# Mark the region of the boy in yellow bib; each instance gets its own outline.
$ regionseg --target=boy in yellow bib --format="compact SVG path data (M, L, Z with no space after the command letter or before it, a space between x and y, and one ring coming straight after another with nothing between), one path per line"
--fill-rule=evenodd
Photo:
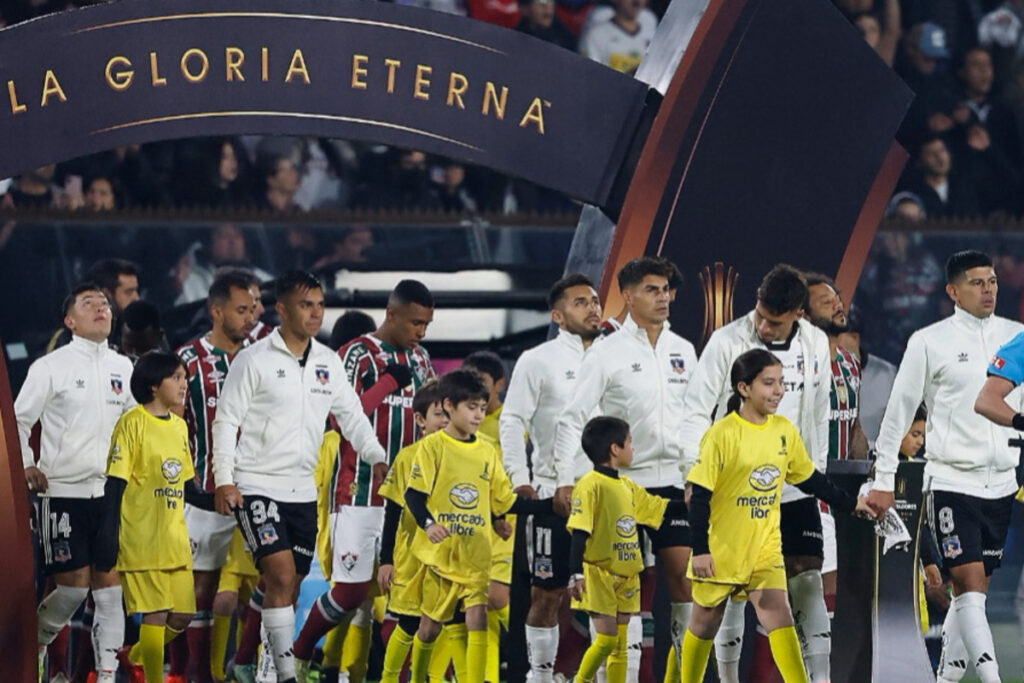
M405 496L406 509L419 525L411 549L422 566L418 578L421 583L421 617L412 652L412 681L425 682L433 643L444 624L452 619L460 602L464 607L467 632L467 680L478 683L485 680L486 640L486 608L492 552L492 515L499 517L507 513L526 513L551 511L551 500L527 501L516 497L496 449L475 435L486 414L488 393L477 373L461 369L446 374L439 382L442 406L450 421L445 428L423 439L414 459Z
M187 388L184 366L175 354L155 350L142 356L134 368L130 383L131 391L139 405L121 417L113 432L107 467L107 490L112 493L106 519L111 537L117 539L116 566L121 578L127 614L142 613L139 641L127 656L133 665L141 664L147 683L162 683L164 646L187 627L195 611L191 549L184 518L184 482L194 477L186 423L170 409L183 403ZM113 564L113 553L105 553L104 564Z
M572 598L572 608L587 612L594 625L596 637L584 654L575 681L590 682L607 658L607 683L625 683L627 670L627 627L630 617L640 612L640 573L644 567L637 526L641 525L656 529L660 526L669 506L683 508L683 500L672 501L651 494L617 471L621 467L628 467L634 459L629 424L616 417L597 417L589 420L582 433L582 448L594 465L594 469L582 477L573 488L571 513L566 527L572 534L569 564L570 572L569 591Z
M688 574L693 583L694 610L683 640L681 663L681 683L698 683L703 680L708 657L729 597L746 594L769 638L773 657L785 683L804 683L808 680L788 599L785 569L782 555L779 510L783 481L825 501L838 511L870 514L863 500L857 500L832 485L825 476L815 470L794 424L775 414L784 392L782 362L765 349L753 349L738 357L731 368L732 395L728 414L709 428L702 439L698 459L687 478L692 491L689 506L693 551Z

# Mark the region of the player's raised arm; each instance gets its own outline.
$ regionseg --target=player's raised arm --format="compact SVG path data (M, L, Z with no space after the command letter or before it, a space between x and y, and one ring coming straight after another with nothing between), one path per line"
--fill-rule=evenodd
M352 386L346 383L340 383L334 395L331 410L337 421L344 437L355 449L361 458L372 465L387 464L386 455L375 434L372 426L364 411L360 400Z

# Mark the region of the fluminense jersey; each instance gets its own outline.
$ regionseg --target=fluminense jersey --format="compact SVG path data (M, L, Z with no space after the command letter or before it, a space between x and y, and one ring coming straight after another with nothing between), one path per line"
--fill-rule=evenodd
M416 441L418 435L413 416L413 399L417 390L426 380L435 376L427 351L421 346L408 350L396 349L371 335L364 335L353 340L339 350L346 377L360 396L380 380L387 365L393 363L410 366L413 372L413 380L409 386L388 394L380 404L367 415L386 454L389 466L399 451ZM361 460L346 440L341 440L340 453L332 477L330 505L333 511L340 505L379 506L384 502L373 488L370 465Z
M492 553L492 515L499 516L507 512L516 500L511 484L503 468L497 451L484 439L476 438L471 442L461 442L442 430L422 439L409 475L408 488L427 494L427 507L434 521L446 527L451 535L438 544L432 543L422 529L417 530L412 547L417 560L430 567L442 577L460 584L486 587L489 579Z
M636 576L643 570L643 560L637 526L641 525L656 529L661 524L667 504L667 499L652 495L624 475L612 476L616 471L602 468L586 473L573 487L571 513L566 526L571 531L579 529L590 534L584 549L584 562L592 564L610 573L621 576Z
M829 459L837 459L844 460L850 457L854 431L859 414L859 391L861 383L861 374L860 363L851 353L841 346L837 346L831 365L832 379L830 393L829 432Z
M702 440L697 461L688 474L687 481L712 491L708 542L715 569L714 578L700 580L733 585L746 585L764 548L777 548L781 559L780 507L783 483L798 484L808 479L815 472L797 428L781 415L769 415L764 425L756 425L731 412L708 429Z
M191 569L192 555L184 517L184 482L194 475L189 449L187 427L182 419L172 414L166 420L153 415L138 405L119 419L112 436L106 475L127 481L121 505L117 570L122 571L165 570L181 568Z
M176 352L184 365L188 379L188 391L184 409L184 417L188 426L189 440L195 474L196 484L200 491L212 494L215 489L212 464L212 424L215 417L218 399L233 356L227 352L212 345L204 335L185 344Z
M400 451L395 458L379 491L380 495L403 508L395 537L393 558L396 581L404 585L414 577L420 564L411 549L417 528L416 521L405 508L404 495L409 482L409 477L420 443L415 443Z

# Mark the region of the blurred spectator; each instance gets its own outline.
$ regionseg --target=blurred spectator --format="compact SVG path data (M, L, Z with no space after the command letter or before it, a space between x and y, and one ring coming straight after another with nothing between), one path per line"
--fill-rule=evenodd
M576 51L576 38L556 15L554 0L522 0L519 5L521 18L516 26L516 30L572 51Z
M898 136L909 148L928 135L948 133L955 125L951 114L959 101L959 87L952 75L948 73L948 61L950 57L944 30L937 24L927 22L914 25L904 37L901 51L896 62L896 69L916 95Z
M910 222L918 222L924 220L927 216L923 201L914 192L902 191L896 193L890 200L885 213L885 217L897 217Z
M53 163L25 173L17 177L4 195L0 199L0 207L5 208L21 209L32 208L39 209L48 208L54 205L54 191L51 185L56 167Z
M1024 53L1024 0L1007 0L979 20L977 32L978 44L994 50L998 69L1002 81L1007 83L1015 78L1020 72L1020 66Z
M881 59L891 67L894 62L895 56L901 34L901 16L899 0L885 0L883 14L874 13L869 9L853 15L853 22L871 48L875 50ZM866 3L870 9L871 2Z
M183 146L183 154L177 165L175 195L178 205L221 208L249 206L254 203L250 165L246 150L237 138L214 138L200 141L195 146Z
M336 239L332 242L330 251L313 265L313 271L334 266L343 266L347 264L358 264L367 262L366 251L375 245L373 234L368 226L358 225L343 229Z
M124 322L120 339L120 352L130 358L133 363L146 352L157 349L168 351L169 345L161 325L160 314L157 308L148 302L139 300L132 303L124 310L123 317Z
M585 24L579 43L579 51L583 55L623 73L631 74L635 72L653 38L656 27L639 19L646 5L646 0L613 0L614 13L608 20L597 17Z
M273 279L270 274L254 266L249 259L244 232L237 226L232 224L221 224L212 230L207 245L198 242L194 243L180 259L172 276L175 288L179 293L174 303L180 305L205 298L214 279L218 269L225 267L239 267L251 271L261 282Z
M294 160L288 156L271 156L262 158L259 165L260 171L260 178L263 184L260 204L271 211L284 213L293 212L299 208L295 203L294 198L299 186L299 174Z
M306 141L301 177L294 199L295 203L304 210L327 208L340 208L346 206L350 199L350 174L357 166L355 151L346 141L320 138Z
M426 156L423 152L414 150L397 150L392 152L393 161L391 165L385 182L375 183L368 183L359 188L353 202L354 208L382 210L408 210L437 211L441 209L441 203L437 191L431 182L426 164Z
M513 29L519 21L519 9L517 0L465 0L467 15L473 19Z
M376 330L377 326L373 318L364 312L352 310L341 315L336 321L333 327L328 344L332 349L337 350L353 339Z
M924 204L926 215L933 218L940 217L967 217L979 215L979 205L974 186L969 179L960 174L954 172L951 155L943 138L937 135L932 135L925 138L917 147L915 157L916 168L909 170L909 179L903 188L912 192L920 198Z
M290 226L284 232L283 246L279 252L275 252L275 266L278 272L294 269L308 270L322 257L322 250L316 233L308 227Z
M111 178L104 176L97 176L90 179L85 186L84 202L87 210L95 212L111 211L121 206L120 199L120 192L115 189L115 183Z
M437 169L438 178L435 182L437 187L442 209L446 212L453 213L475 213L479 209L476 201L465 184L466 176L465 168L461 163L450 161Z

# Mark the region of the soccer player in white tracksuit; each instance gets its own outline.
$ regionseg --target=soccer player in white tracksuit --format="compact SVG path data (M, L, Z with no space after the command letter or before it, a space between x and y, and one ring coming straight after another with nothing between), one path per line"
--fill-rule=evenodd
M499 433L504 462L516 493L527 498L552 497L559 488L570 490L579 477L591 469L589 461L580 450L570 461L555 460L555 438L556 426L577 384L584 353L599 334L601 308L598 296L590 280L577 273L560 279L550 289L548 299L552 320L560 327L557 337L524 352L518 360L512 373L499 422ZM571 540L564 517L553 514L536 514L529 518L527 543L532 584L530 609L526 619L526 636L530 666L530 680L539 683L551 683L559 644L558 610L569 581L569 548ZM532 444L532 475L527 460L525 434Z
M993 641L985 610L989 577L1000 564L1014 497L1018 489L1015 472L1020 450L1008 445L1008 440L1018 436L1013 419L996 424L975 412L975 404L983 387L991 391L985 372L1000 371L1002 362L996 351L1024 329L1020 323L994 316L998 285L991 259L979 251L965 251L952 255L946 265L947 293L956 305L952 316L915 332L908 342L884 416L877 444L876 478L868 502L878 513L892 506L900 443L922 402L927 408L925 489L931 497L932 529L936 534L942 559L953 580L953 602L943 626L943 651L937 679L944 682L961 680L970 660L983 683L1000 681ZM1005 388L998 400L1008 396L1014 414L1020 412L1021 392L1001 379L995 382ZM991 403L980 399L981 407L990 409Z
M758 289L756 308L745 316L714 332L702 353L687 396L683 424L684 469L689 470L697 458L701 439L714 419L723 417L732 391L729 374L733 363L742 353L755 348L768 349L782 361L786 392L777 412L797 426L814 466L823 472L827 461L831 355L826 334L801 317L808 290L803 276L789 265L777 265L764 277ZM789 592L809 679L816 683L829 681L830 623L824 599L821 575L824 553L821 519L816 500L793 486L783 488L781 511L782 552L785 558ZM743 641L745 601L730 600L715 640L719 674L724 683L738 683L740 653Z
M117 543L117 538L107 539L101 526L105 501L106 463L114 426L122 414L136 405L128 389L133 364L108 346L112 317L110 304L97 284L78 285L64 302L64 324L72 333L72 342L33 362L14 405L28 489L40 495L40 528L45 569L57 586L39 605L37 634L40 657L91 591L96 608L93 623L93 643L98 683L113 683L117 667L116 655L124 640L122 591L116 571L101 571L95 568L103 542ZM40 461L36 464L28 441L35 422L41 422Z
M678 425L697 359L693 345L669 329L670 280L674 274L673 265L662 259L644 257L629 262L618 272L618 283L630 312L621 329L590 348L584 356L574 394L556 427L555 462L571 462L580 449L582 429L598 407L601 414L625 420L630 426L635 457L631 465L621 471L650 493L671 499L683 499L683 475L678 466L682 459ZM671 603L672 640L676 656L692 605L686 571L690 550L689 526L684 511L667 513L660 528L647 533L658 562L665 572ZM642 647L642 632L636 619L630 635L630 650ZM567 509L568 500L556 493L555 505Z

